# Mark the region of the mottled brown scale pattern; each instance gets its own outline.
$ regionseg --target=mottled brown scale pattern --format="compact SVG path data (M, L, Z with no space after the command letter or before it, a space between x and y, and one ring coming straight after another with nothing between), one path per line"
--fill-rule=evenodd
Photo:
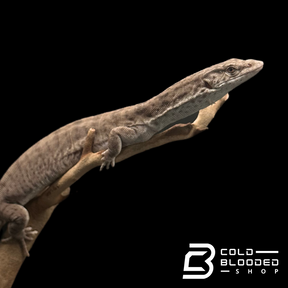
M20 156L9 168L0 181L0 226L5 222L9 223L11 229L12 237L24 230L23 226L17 225L14 220L15 215L25 223L28 222L28 213L22 206L39 194L38 193L51 184L79 161L87 132L91 128L95 129L95 138L93 152L104 150L100 171L104 167L115 166L115 158L121 151L122 147L145 141L169 124L193 114L208 106L242 83L258 73L264 64L260 61L231 59L222 63L212 66L185 78L171 86L158 95L145 102L102 114L81 119L71 123L55 131L38 142ZM235 70L235 75L230 74L226 71L228 66L233 66Z

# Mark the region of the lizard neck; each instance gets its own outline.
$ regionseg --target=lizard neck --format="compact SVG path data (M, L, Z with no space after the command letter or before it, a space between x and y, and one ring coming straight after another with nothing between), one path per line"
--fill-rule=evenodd
M154 130L158 132L170 124L189 116L210 105L215 102L216 90L207 89L203 84L203 83L198 75L191 75L171 86L158 95L143 103L142 104L142 111L146 124L150 126ZM217 98L222 98L218 96Z

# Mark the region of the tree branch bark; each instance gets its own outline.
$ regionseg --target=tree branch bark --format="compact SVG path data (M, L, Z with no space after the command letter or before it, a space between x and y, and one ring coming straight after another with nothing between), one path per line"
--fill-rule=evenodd
M91 169L101 165L101 151L94 153L92 151L93 142L95 133L95 129L90 129L87 135L80 161L55 182L51 186L44 190L40 196L32 200L25 206L29 212L30 218L28 226L31 226L40 233L49 219L57 205L69 196L70 188L68 188ZM212 121L217 112L229 97L228 94L214 104L200 111L196 120L192 123L175 125L168 129L160 133L155 135L148 141L123 148L123 149L116 159L116 163L124 160L132 156L153 148L172 142L190 138L207 129L208 124ZM17 242L12 240L7 243L0 243L0 288L10 288L25 258ZM36 236L34 240L26 243L29 251L38 237Z

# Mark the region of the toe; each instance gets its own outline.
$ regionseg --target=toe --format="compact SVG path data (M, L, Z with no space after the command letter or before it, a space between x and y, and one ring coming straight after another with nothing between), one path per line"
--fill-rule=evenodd
M28 257L31 255L29 253L24 239L21 239L19 242L20 245L22 250L26 257Z
M27 237L31 238L31 236L33 241L33 236L36 236L38 233L39 232L35 230L27 233L26 232L26 237Z
M26 227L24 230L25 232L32 231L33 228L31 227Z
M34 239L34 238L27 235L25 236L25 240L29 241L33 241Z
M12 239L12 236L8 237L4 239L1 239L1 242L7 242Z

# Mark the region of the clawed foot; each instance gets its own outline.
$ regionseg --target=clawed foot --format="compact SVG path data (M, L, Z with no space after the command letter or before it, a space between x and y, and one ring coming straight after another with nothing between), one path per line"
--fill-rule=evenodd
M29 257L30 255L28 251L27 246L25 242L25 240L30 241L34 240L34 236L38 234L39 233L35 230L32 230L32 227L25 227L21 232L17 234L6 238L1 240L1 242L7 242L12 239L16 239L18 241L25 256Z
M102 162L102 164L100 168L100 171L102 171L102 170L106 165L106 169L109 169L110 165L110 163L113 168L115 165L115 157L110 157L108 151L108 149L101 154L103 157L101 158Z

